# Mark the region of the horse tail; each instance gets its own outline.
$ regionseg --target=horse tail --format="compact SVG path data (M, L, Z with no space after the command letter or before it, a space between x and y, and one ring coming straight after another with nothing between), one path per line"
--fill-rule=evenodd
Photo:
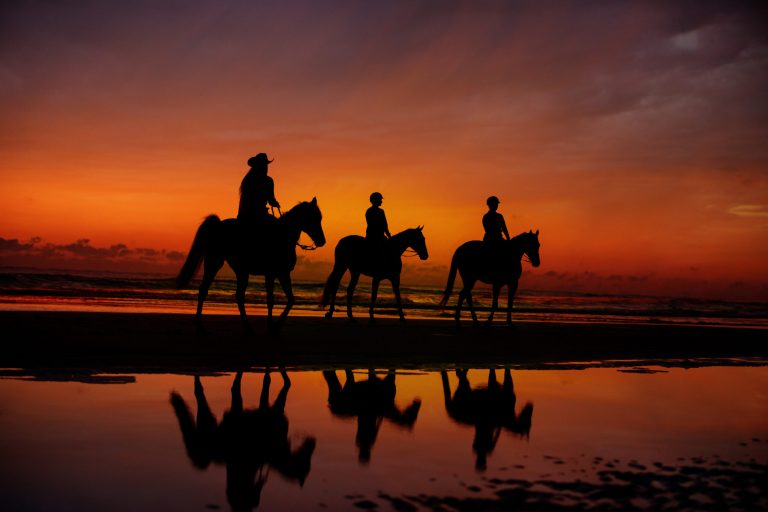
M452 258L448 279L444 293L439 305L443 311L447 304L447 302L452 292L456 276L458 265L458 249L454 254Z
M331 296L336 294L342 278L346 271L346 267L339 256L338 251L338 245L337 247L335 258L334 266L326 282L320 304L321 308L324 308L330 304Z
M212 231L221 221L219 217L213 214L206 217L198 229L187 257L177 277L176 286L178 290L188 285L200 266L204 258L211 236Z

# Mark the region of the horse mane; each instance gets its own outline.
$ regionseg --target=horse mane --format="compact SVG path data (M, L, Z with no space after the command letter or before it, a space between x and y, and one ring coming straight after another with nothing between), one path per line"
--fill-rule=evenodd
M421 231L418 227L416 228L408 228L391 236L391 238L397 237L398 236L407 234L409 232L417 231Z
M533 236L534 234L530 231L528 232L524 232L517 235L509 239L508 242L518 242L518 243L522 242L524 238Z
M301 201L294 206L290 209L283 213L280 219L293 216L298 214L302 209L306 209L309 206L311 206L311 203L307 201Z

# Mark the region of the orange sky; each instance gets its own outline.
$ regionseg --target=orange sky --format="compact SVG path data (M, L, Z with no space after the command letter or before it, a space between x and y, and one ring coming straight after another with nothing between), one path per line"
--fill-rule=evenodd
M768 104L768 41L764 13L737 6L706 4L483 2L392 2L380 5L354 2L207 3L103 5L86 2L64 5L29 2L4 8L0 23L0 264L19 264L19 247L39 236L35 247L67 245L84 238L97 249L117 245L185 252L203 215L234 216L246 159L263 150L277 159L270 169L283 206L318 196L329 245L305 257L318 264L296 269L300 278L322 279L339 237L363 231L369 192L381 190L392 233L424 223L431 260L406 263L413 281L443 283L452 251L463 241L481 237L485 197L498 194L511 233L540 228L542 265L524 277L523 287L768 299ZM109 261L113 268L139 268L117 257ZM157 267L176 268L173 258ZM65 266L60 256L47 265ZM28 262L47 264L43 255Z

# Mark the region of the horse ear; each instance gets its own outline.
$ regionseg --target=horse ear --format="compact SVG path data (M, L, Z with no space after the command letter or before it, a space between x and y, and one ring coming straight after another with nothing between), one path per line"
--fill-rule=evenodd
M535 234L536 235L538 236L539 235L539 231L538 228Z
M311 204L315 205L317 204L317 200L316 197L313 197L312 202L311 200Z
M420 226L418 229L421 231L423 231L424 227L424 225Z

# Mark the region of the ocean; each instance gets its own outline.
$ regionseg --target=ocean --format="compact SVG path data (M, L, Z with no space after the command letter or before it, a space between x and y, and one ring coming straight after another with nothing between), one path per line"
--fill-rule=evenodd
M193 281L187 289L176 290L174 277L166 275L35 270L5 268L0 271L0 310L40 310L163 313L195 313L198 280ZM768 328L768 303L738 302L684 298L551 292L521 289L516 297L513 312L514 321L596 322L601 323L656 323ZM444 289L434 286L406 286L401 289L403 304L408 317L450 318L456 302L456 292L452 296L445 312L438 306ZM214 282L205 305L205 314L238 314L234 296L236 285L234 279L221 276ZM324 284L315 282L294 282L296 304L292 314L320 316L319 303ZM252 277L246 297L248 310L255 313L264 309L266 295L262 277ZM395 300L387 281L380 288L377 316L396 315ZM358 285L354 300L355 314L366 315L370 294L370 281L363 279ZM475 304L482 318L489 309L491 301L490 287L478 285L474 292ZM346 304L344 281L338 291L337 306ZM283 307L284 299L280 287L276 286L277 308ZM500 307L506 308L506 293L503 289ZM501 322L504 318L503 313L495 317Z

